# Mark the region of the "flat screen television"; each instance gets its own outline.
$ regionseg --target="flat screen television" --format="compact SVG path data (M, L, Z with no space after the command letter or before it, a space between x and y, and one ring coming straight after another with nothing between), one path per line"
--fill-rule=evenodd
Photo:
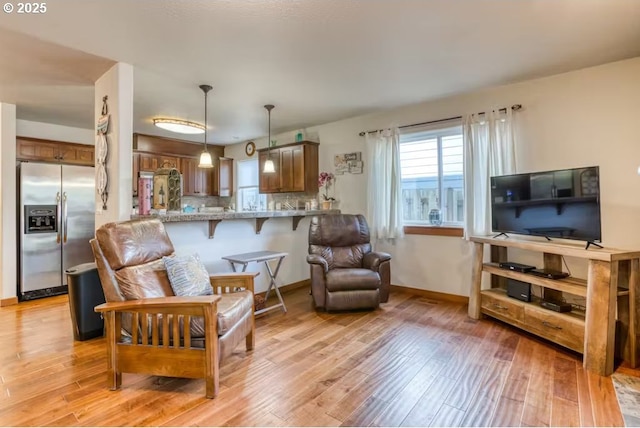
M494 232L542 236L549 239L556 238L581 240L593 243L601 241L600 193L599 186L599 167L588 167L491 177L491 205L492 227Z

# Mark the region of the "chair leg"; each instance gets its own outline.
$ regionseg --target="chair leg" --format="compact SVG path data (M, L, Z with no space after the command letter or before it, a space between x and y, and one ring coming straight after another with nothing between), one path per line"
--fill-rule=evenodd
M249 351L253 350L255 346L255 328L252 328L248 335L246 337L246 350Z
M213 399L219 394L219 390L218 372L216 368L216 372L214 376L207 377L205 378L206 388L205 394L206 398Z
M116 316L114 312L110 311L105 313L107 356L107 366L108 383L111 390L116 390L120 388L122 380L122 374L119 370L116 350L117 344L116 329L119 323L116 322Z
M247 334L246 339L246 350L249 351L254 349L255 345L255 317L253 313L251 315L251 325L250 332Z

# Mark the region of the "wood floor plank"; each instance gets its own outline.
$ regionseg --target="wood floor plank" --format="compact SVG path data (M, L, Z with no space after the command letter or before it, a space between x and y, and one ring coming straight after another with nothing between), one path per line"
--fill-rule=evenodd
M590 391L592 398L592 407L595 426L611 426L620 427L625 426L624 420L620 412L611 378L599 376L591 372L587 372L587 377ZM593 398L594 396L600 398L595 400Z
M554 399L551 414L551 426L562 427L579 426L579 411L577 402L576 402L558 397Z
M532 358L531 349L532 342L526 337L521 337L516 347L512 363L510 368L503 388L502 393L491 422L491 426L519 426L521 422L526 394L530 379L531 373L531 360Z
M326 414L325 409L314 403L308 403L293 411L284 423L287 426L322 426L333 427L341 425L342 422Z
M379 426L399 426L426 392L445 366L446 362L438 359L433 359L423 366L421 369L405 387L390 401L388 406L373 420L372 425Z
M503 425L624 426L610 379L584 372L579 356L492 319L469 320L466 305L435 300L403 292L393 292L388 303L373 311L335 313L315 312L306 289L299 289L285 295L288 312L271 311L256 319L256 349L247 353L242 345L220 365L220 393L213 401L204 397L204 381L124 373L121 390L111 391L107 387L105 339L74 342L67 296L58 296L0 308L0 426L80 426L84 425L171 426L341 426L420 426ZM620 372L640 377L640 370L622 366Z
M551 422L551 407L553 399L553 389L552 368L555 351L551 348L534 341L532 352L532 375L527 390L521 424L528 426L549 426Z
M581 367L577 365L576 368L576 374L579 408L580 414L579 425L585 427L593 427L595 424L593 416L592 401L587 375L585 370Z
M79 422L73 413L70 413L54 420L50 419L49 423L43 424L43 426L57 427L61 427L76 426Z
M452 427L459 426L460 422L464 416L465 412L461 410L454 407L443 404L440 408L438 412L435 416L431 421L429 425L431 427Z
M478 391L475 396L472 403L466 412L461 422L461 426L489 426L497 407L511 363L512 362L502 360L495 358L485 374L483 385Z
M428 426L438 413L443 404L445 398L454 386L450 379L444 376L437 376L429 387L416 403L401 423L400 426Z
M578 399L577 384L576 365L576 361L557 355L554 360L553 367L553 377L554 381L553 386L553 396L563 400L575 402L577 405ZM580 360L580 366L582 363Z

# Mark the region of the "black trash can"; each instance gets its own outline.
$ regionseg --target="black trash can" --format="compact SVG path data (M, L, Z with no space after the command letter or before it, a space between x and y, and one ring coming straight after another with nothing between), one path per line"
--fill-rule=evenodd
M73 267L66 270L68 286L69 302L75 340L83 341L103 335L104 323L100 314L94 311L94 307L100 304L105 303L105 299L95 263L85 263Z

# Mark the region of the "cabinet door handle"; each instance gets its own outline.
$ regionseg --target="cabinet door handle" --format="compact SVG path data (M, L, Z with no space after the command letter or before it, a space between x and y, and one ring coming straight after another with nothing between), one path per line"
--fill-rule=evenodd
M508 310L509 308L505 306L499 305L501 304L494 303L493 306L494 308L502 310Z
M552 324L546 321L542 321L542 324L546 327L547 327L558 330L562 330L562 327Z

